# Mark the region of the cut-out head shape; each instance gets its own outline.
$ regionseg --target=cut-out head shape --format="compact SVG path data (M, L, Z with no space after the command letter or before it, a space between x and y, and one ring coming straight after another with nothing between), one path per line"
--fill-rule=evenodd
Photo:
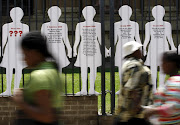
M23 10L19 7L14 7L16 8L12 8L10 12L10 16L14 23L15 22L20 22L24 15L24 14Z
M83 17L84 15L85 20L93 20L94 16L96 15L96 11L93 6L86 6L82 11Z
M57 6L52 6L52 7L48 9L48 15L51 21L58 21L62 13L60 8Z
M158 19L162 20L165 14L165 10L163 6L159 5L158 5L154 7L153 6L152 12L152 16L155 18L153 19Z
M127 5L123 5L119 10L119 14L123 21L124 20L129 20L132 14L132 8L131 7Z

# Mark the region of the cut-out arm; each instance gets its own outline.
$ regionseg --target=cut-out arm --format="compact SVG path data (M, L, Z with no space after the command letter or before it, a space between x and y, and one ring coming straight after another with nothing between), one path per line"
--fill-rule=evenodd
M72 58L72 49L69 41L68 34L68 28L66 23L65 26L65 36L64 40L63 40L65 45L66 45L68 52L68 57L71 58Z
M167 30L168 30L167 33L167 38L169 43L171 47L171 50L177 50L174 44L172 36L172 31L171 24L169 24Z
M2 31L2 49L4 50L6 48L4 48L7 41L8 35L9 33L7 32L9 32L7 24L5 24L4 26L3 24ZM3 56L3 53L2 54Z
M150 40L150 24L148 22L145 26L145 40L143 45L144 49L143 47L144 55L148 54L147 53L146 48Z
M134 23L136 24L135 31L136 29L135 34L136 43L137 42L141 44L141 42L139 34L139 27L138 23Z
M73 56L75 57L77 54L77 48L80 42L80 29L81 31L79 24L77 24L75 34L75 41L73 49Z

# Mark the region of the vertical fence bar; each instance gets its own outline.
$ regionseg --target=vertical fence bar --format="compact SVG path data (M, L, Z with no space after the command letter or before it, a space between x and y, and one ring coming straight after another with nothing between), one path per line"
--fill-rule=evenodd
M13 74L15 77L16 68L13 68ZM14 7L16 7L16 0L14 0ZM15 18L17 16L15 12ZM10 81L11 83L13 82L11 81ZM9 87L11 88L11 86ZM15 25L15 27L16 27L16 26ZM16 41L16 38L15 39ZM15 83L15 82L14 81L14 83ZM10 83L10 85L11 85L11 84ZM7 89L7 88L6 87L6 89ZM11 90L12 89L10 89L10 90Z
M57 6L59 6L59 0L57 0Z
M128 0L128 6L130 6L130 0Z
M9 22L9 0L7 0L7 11L6 12L7 22Z
M22 0L21 1L21 7L24 12L24 4L23 6L24 1Z
M24 87L24 69L22 69L22 73L23 85L23 89ZM22 0L21 1L21 7L23 11L24 9L24 4L23 6L24 1Z
M14 0L14 7L16 7L16 0Z
M157 69L156 78L156 84L155 84L157 89L158 85L158 73L159 69L157 67L156 71ZM158 49L158 39L156 39L156 45ZM157 0L155 0L155 6L157 6L158 5ZM158 52L156 50L156 55L158 55ZM157 64L157 59L156 62ZM156 9L156 11L157 11L157 10ZM157 15L156 14L156 16L157 16ZM155 18L156 18L156 17L155 16ZM156 21L156 23L157 23L157 22Z
M78 14L79 18L78 16L79 20L79 24L81 21L81 15L82 11L81 13L82 9L82 2L83 1L79 0L79 16ZM79 91L81 91L81 71L79 67Z
M141 31L141 40L144 41L144 33L143 35L144 27L144 17L143 19L144 13L144 0L141 0L141 26L142 24L141 28L142 26Z
M178 43L179 37L178 39L179 31L179 24L178 26L179 16L178 18L179 14L179 0L176 0L176 31L177 29L176 34L176 38L177 36L176 41L177 46L178 44ZM178 51L178 46L177 48L177 53Z
M66 0L64 0L64 21L66 24ZM67 74L65 72L65 94L67 97Z
M150 20L150 12L151 14L150 5L150 0L148 0L148 20L150 23L151 18Z
M162 0L162 6L164 7L164 0ZM164 21L164 16L163 19ZM166 8L164 8L164 9L165 9ZM163 25L164 25L164 24L163 23Z
M2 0L0 0L0 26L2 27L2 4ZM0 68L1 72L1 77L2 83L1 81L2 87L2 93L3 91L3 68L2 67ZM1 31L0 37L1 35L0 39L1 37L1 46L2 46L2 29L1 27L0 29L0 33ZM2 47L1 48L1 58L2 60L3 48Z
M43 23L45 23L45 18L46 6L46 2L47 1L43 0L43 4L42 2L43 6L42 10L43 9L42 11L43 13Z
M30 18L31 14L30 16L31 12L31 9L30 11L31 5L30 0L28 0L28 12L29 20L28 18L29 28L32 27L30 26L31 24L31 16ZM29 29L29 30L30 30L31 29Z
M7 0L7 10L6 10L6 17L7 17L7 21L5 21L9 23L9 0ZM2 84L2 92L3 92L4 85ZM6 48L6 49L9 49L9 48ZM6 84L8 83L6 82ZM7 72L6 72L7 73ZM7 74L6 74L7 75ZM6 77L7 78L7 77Z
M87 66L87 83L86 81L87 87L86 86L87 90L87 96L89 94L88 87L89 77L88 79L89 69ZM85 6L87 6L87 0L85 0ZM86 59L88 58L87 56ZM86 16L88 16L87 14ZM87 13L87 12L86 11L86 13ZM86 24L87 26L87 23ZM87 36L86 35L86 37L87 37ZM87 48L87 47L86 46L86 48ZM87 63L87 62L86 61L86 63Z
M136 0L134 0L134 11L135 9L134 14L134 18L135 22L137 22L136 13Z
M123 6L123 0L120 0L120 7Z
M101 74L101 87L102 91L101 89L102 93L101 98L102 111L102 115L103 115L107 114L105 112L106 107L105 102L105 95L106 97L105 88L105 47L104 49L105 45L105 24L104 15L105 17L104 11L104 7L105 3L104 0L100 0L100 11L101 27L101 35L102 39L101 37L102 42L100 43L102 43L101 46L102 59Z
M38 28L38 23L37 10L37 0L35 2L35 10L36 22L36 31Z
M73 8L74 4L73 6L73 0L71 0L71 5L72 3L71 8L72 12L71 10L72 16L71 20L72 22L72 44L74 40L74 34L73 36L74 32L74 22L73 24L74 18L73 20L74 16L74 9L73 11L74 7ZM74 65L72 65L72 92L74 96ZM72 51L73 49L73 43L72 45ZM72 56L73 58L73 54L72 52Z
M169 21L171 25L171 2L173 1L169 0Z
M51 2L49 4L51 8L52 6L52 0L48 1Z
M114 44L114 0L109 0L110 6L110 38L111 54L111 58L110 62L111 64L110 72L111 92L112 92L111 95L111 113L115 112L114 111L115 105L115 73L114 58L114 47L115 49Z

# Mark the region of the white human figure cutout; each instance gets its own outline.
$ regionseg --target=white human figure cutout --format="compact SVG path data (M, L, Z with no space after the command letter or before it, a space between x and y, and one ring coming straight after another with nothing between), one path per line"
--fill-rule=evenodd
M161 57L162 53L169 50L169 46L168 43L170 44L171 48L171 50L176 50L176 49L173 42L172 35L172 30L171 25L169 22L163 21L163 18L165 14L165 9L160 5L156 5L152 10L152 14L155 20L150 22L146 23L145 28L145 39L143 47L144 47L144 55L147 55L146 62L145 60L145 65L147 65L151 67L152 78L153 86L153 90L155 93L156 89L157 70L158 65L159 67L160 65L159 79L159 87L163 87L164 86L165 74L162 73L161 63ZM148 54L147 51L146 51L148 43L149 43L148 50Z
M139 43L141 43L140 37L139 34L139 27L138 23L130 20L130 18L132 14L132 8L127 5L123 5L119 10L119 14L122 20L118 22L115 22L114 27L114 45L116 46L115 59L115 66L117 66L119 70L120 85L122 82L122 68L123 60L124 54L123 56L122 46L126 43L130 41L135 41ZM117 91L116 94L119 94L120 91Z
M68 57L71 58L72 56L72 49L69 42L68 33L68 29L67 24L63 23L58 21L62 13L61 14L61 9L57 6L52 6L52 7L48 9L48 15L50 19L50 22L49 22L42 24L41 31L42 34L46 35L46 36L48 40L48 48L49 50L57 61L59 65L59 71L61 72L63 68L69 65L70 63L66 55L65 45L67 47L68 53Z
M74 55L75 57L77 55L77 60L76 58L75 66L80 67L81 67L82 88L82 90L81 91L76 93L76 95L87 95L87 83L88 69L89 66L90 70L90 84L89 95L98 95L99 93L95 91L95 83L97 71L97 67L101 66L102 62L101 57L100 47L101 43L101 24L98 22L94 22L93 19L96 13L95 9L91 6L86 6L82 11L83 17L84 15L85 21L83 22L81 22L76 25L75 38L75 42L73 50L74 51ZM78 56L77 54L77 50L78 44L79 46L78 51ZM106 53L105 53L107 56L107 48L105 48Z
M22 9L18 7L16 7L10 10L10 16L13 22L9 23L3 25L2 30L2 48L5 49L3 56L2 62L1 62L0 66L6 68L6 82L7 84L6 91L0 94L0 95L7 96L11 95L11 85L13 74L13 68L15 68L15 75L14 84L14 88L19 88L19 86L22 74L22 69L26 66L23 60L23 55L22 50L20 44L20 39L22 36L24 34L28 32L29 32L29 26L25 24L21 23L21 19L22 19L24 14ZM7 45L6 43L7 41Z
M178 47L178 53L180 56L180 44Z

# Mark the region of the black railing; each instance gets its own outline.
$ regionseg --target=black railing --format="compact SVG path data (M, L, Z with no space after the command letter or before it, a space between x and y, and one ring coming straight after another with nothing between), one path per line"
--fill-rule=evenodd
M16 0L12 1L8 0L0 0L0 26L3 27L3 24L11 22L9 14L11 8L18 6L24 10L25 14L24 18L22 22L30 26L30 31L36 30L40 30L41 24L49 21L47 14L47 10L53 5L59 6L62 10L62 17L60 18L61 22L68 24L69 30L68 34L69 34L70 43L73 51L73 47L75 38L75 25L79 22L84 21L81 12L84 7L88 5L93 5L97 12L94 20L101 23L101 37L102 42L101 46L102 62L102 66L98 68L98 72L100 72L101 82L101 103L101 111L102 115L106 115L107 110L106 103L108 101L110 101L110 112L113 113L115 106L117 98L115 91L116 85L121 83L115 83L115 74L117 71L117 67L115 67L114 54L115 54L114 37L114 23L120 20L118 13L118 9L123 5L128 5L132 7L134 16L133 15L131 19L139 23L140 27L140 35L142 43L143 43L145 35L145 23L152 20L151 15L151 8L158 4L164 6L167 12L166 14L168 18L163 18L171 23L173 27L172 32L176 47L178 48L179 43L179 29L180 31L179 24L179 13L180 15L179 7L180 3L179 0L167 0L169 1L160 0L114 0L58 0L55 2L51 0ZM71 64L63 69L63 74L65 74L65 95L74 95L76 92L81 90L81 69L74 66L75 59L72 52L72 59L69 59ZM1 87L3 93L4 89L4 85L7 83L4 81L5 75L5 68L1 67L0 69L1 73ZM111 47L111 57L105 59L105 46ZM106 72L110 72L110 90L106 89L109 87L106 84ZM23 86L25 85L24 81L25 77L24 75L32 71L29 69L23 69ZM78 77L79 77L78 83L74 80L75 78L75 73L79 73ZM69 85L67 80L70 73L72 81ZM106 100L106 96L108 92L110 95L110 100ZM1 59L3 58L2 53L4 52L4 48L1 47ZM0 39L2 40L2 29L0 27ZM75 84L78 84L78 90L75 90ZM71 86L71 92L67 89ZM1 40L1 46L2 42Z

